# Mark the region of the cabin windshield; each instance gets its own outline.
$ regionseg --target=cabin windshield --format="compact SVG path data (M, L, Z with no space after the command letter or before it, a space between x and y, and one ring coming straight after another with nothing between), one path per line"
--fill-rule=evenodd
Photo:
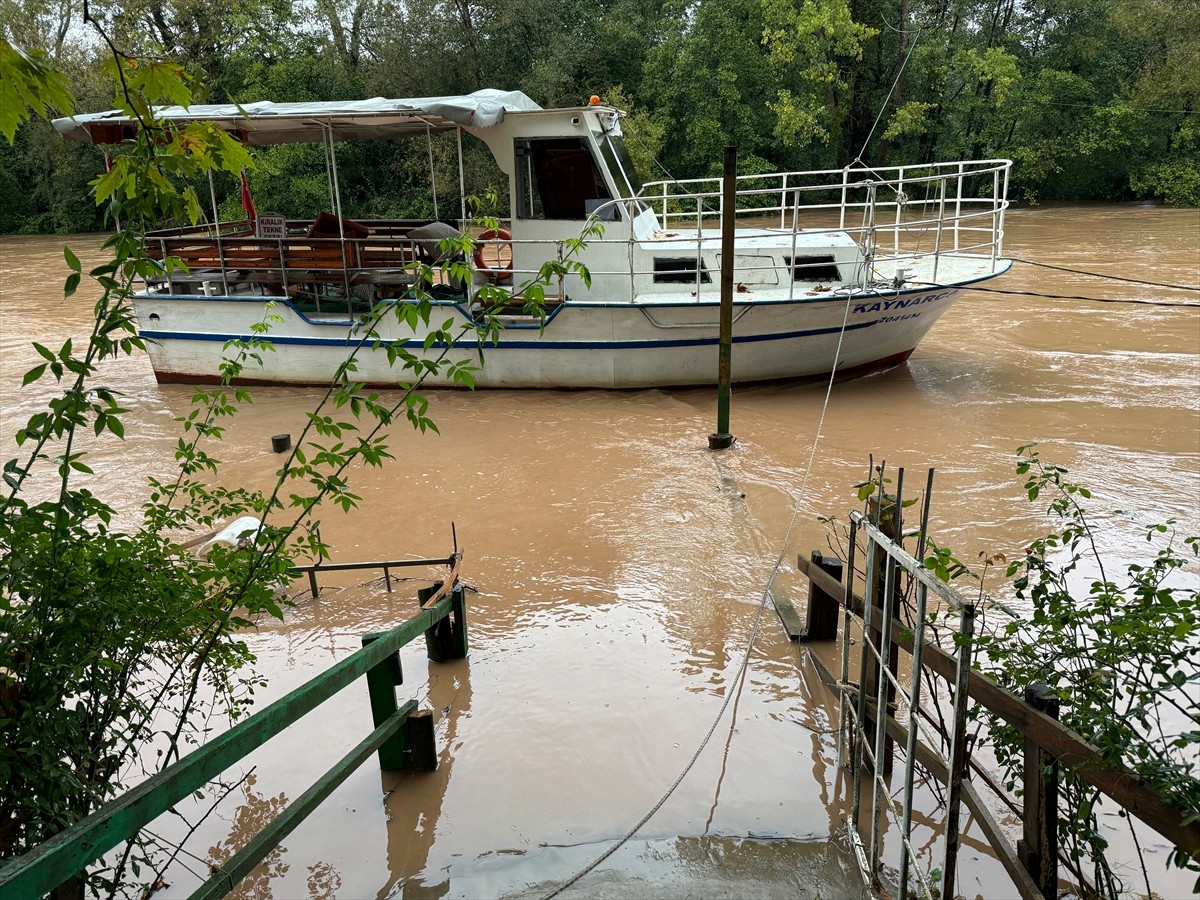
M533 219L584 220L591 211L613 199L586 141L579 138L533 138L516 140L515 148L518 207L516 213L518 218Z
M597 138L602 154L616 184L619 193L627 199L635 197L642 191L643 183L623 141L619 136L609 133L597 136Z

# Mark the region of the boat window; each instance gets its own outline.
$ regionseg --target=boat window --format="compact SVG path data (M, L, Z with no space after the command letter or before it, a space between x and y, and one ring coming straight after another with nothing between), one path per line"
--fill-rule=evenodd
M639 194L643 185L626 147L620 138L610 134L599 137L598 141L604 160L613 176L618 191L624 198L632 198Z
M600 204L591 201L605 201L612 198L585 140L577 138L551 138L547 139L518 139L515 146L518 205L518 218L582 220Z
M658 283L696 283L697 257L671 258L658 257L653 260L654 268L653 282ZM701 283L711 283L711 277L702 258L699 262Z
M784 257L785 261L793 270L793 280L807 282L840 281L841 277L832 255L814 255L810 256Z

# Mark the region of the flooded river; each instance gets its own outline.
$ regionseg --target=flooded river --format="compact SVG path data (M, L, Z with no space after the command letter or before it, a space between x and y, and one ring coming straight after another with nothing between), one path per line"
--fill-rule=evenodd
M320 527L338 562L447 554L456 527L469 594L471 656L447 666L427 663L420 640L404 650L401 694L435 710L441 763L436 773L395 777L364 764L238 891L244 897L488 897L545 895L627 833L667 791L704 738L734 682L767 580L782 553L779 592L803 598L794 557L828 545L820 515L847 515L871 455L907 469L910 485L936 467L932 530L966 560L981 551L1019 552L1043 522L1013 474L1016 447L1031 442L1093 490L1105 551L1126 560L1138 554L1142 532L1115 509L1200 530L1200 310L1029 296L1021 292L1195 304L1196 294L1088 278L1018 263L1010 274L985 286L1019 293L966 292L902 368L834 385L808 483L804 481L827 391L823 382L734 390L731 423L737 447L719 455L705 449L715 425L715 391L435 393L429 408L441 435L393 428L391 465L353 473L359 511L324 513ZM768 609L740 695L688 777L638 834L563 897L844 897L862 893L845 837L845 784L835 765L833 708ZM1151 281L1200 283L1200 214L1124 205L1017 210L1009 217L1006 251L1021 259ZM222 860L370 730L366 684L352 687L245 762L255 773L204 824L168 876L164 897L187 896L208 863ZM20 388L21 375L38 360L28 341L54 343L85 332L91 298L61 299L62 239L4 237L0 330L2 446L11 455L14 431L45 397ZM360 647L360 638L411 616L417 583L403 582L393 595L347 575L314 601L303 596L284 624L264 623L249 639L275 698ZM134 524L145 476L172 470L176 416L188 412L190 389L157 385L145 357L113 364L104 379L128 394L127 441L107 439L92 446L95 489L122 497L128 525ZM226 482L267 490L278 463L269 438L299 432L317 391L279 388L255 390L253 411L237 419L217 452ZM1010 897L1012 887L971 830L959 869L964 896ZM1146 832L1157 891L1168 898L1188 892L1191 880L1166 872L1164 842ZM70 240L81 256L98 252L97 237ZM935 844L929 827L916 828L916 846Z

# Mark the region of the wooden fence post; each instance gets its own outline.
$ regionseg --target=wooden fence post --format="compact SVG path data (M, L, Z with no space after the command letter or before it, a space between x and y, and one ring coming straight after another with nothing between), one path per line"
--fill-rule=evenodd
M871 592L874 599L876 622L882 623L884 603L891 602L894 621L900 621L901 607L901 592L895 574L898 568L882 546L876 546L874 572L875 584ZM881 513L878 496L869 499L869 516L886 537L895 542L900 531L899 516L895 496L884 494ZM862 687L870 692L868 696L876 696L880 678L887 678L877 668L874 654L867 653L869 659L866 679ZM890 736L885 739L880 769L885 775L893 770L895 753L894 742ZM899 645L891 641L887 667L893 678L897 678L899 670ZM879 653L883 643L882 636L876 625L864 639ZM880 715L889 715L895 703L895 686L889 680L886 691L886 709L880 711ZM866 725L868 729L874 728L874 720L868 715ZM890 583L893 596L885 598L885 589ZM889 570L894 574L889 578Z
M1017 842L1018 857L1038 886L1044 897L1052 898L1058 895L1058 873L1057 868L1058 846L1057 819L1058 797L1058 771L1053 758L1032 739L1026 736L1024 743L1023 812L1023 837ZM1044 684L1033 684L1025 688L1024 701L1054 719L1059 719L1060 701L1051 688Z
M806 616L806 627L805 640L836 640L840 609L837 599L810 581L808 606ZM813 550L810 555L810 561L840 582L843 576L843 562L835 556L825 556L821 551Z
M450 658L465 658L468 654L468 634L467 630L465 586L460 583L455 585L451 593L452 613L453 620L451 634Z
M404 682L398 650L366 672L366 676L374 726L377 728L398 711L395 687ZM381 745L377 753L381 769L386 770L404 769L409 767L408 743L405 729L401 729ZM376 633L362 636L362 645L366 646L379 638Z
M436 769L438 760L437 755L433 712L429 710L412 713L406 721L402 733L408 746L409 753L406 767L420 771L431 771Z
M430 661L440 663L455 657L453 627L449 615L436 623L425 632L425 638L427 650L427 656ZM418 589L418 607L422 606L442 587L442 583L437 583L427 588Z

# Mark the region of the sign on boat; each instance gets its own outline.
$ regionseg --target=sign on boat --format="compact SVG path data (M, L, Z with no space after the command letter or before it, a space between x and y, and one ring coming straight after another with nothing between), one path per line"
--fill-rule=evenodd
M154 231L147 238L152 255L181 260L187 269L167 267L134 296L135 311L159 382L216 382L226 341L250 337L256 324L278 315L265 337L276 349L239 380L244 383L325 384L362 336L367 312L432 297L435 322L467 328L485 315L478 290L496 284L512 292L500 315L504 328L496 345L464 341L449 350L451 360L482 362L476 386L492 388L635 388L712 384L717 377L721 266L733 265L733 382L761 382L891 366L903 362L964 287L1007 272L1002 243L1010 160L961 161L875 169L861 167L738 177L734 259L722 259L719 229L722 203L719 178L640 182L622 142L621 111L597 102L578 108L542 109L524 94L487 89L466 96L343 102L191 106L157 110L166 123L212 122L251 146L312 141L327 146L331 208L306 221L262 217ZM483 140L508 180L510 219L475 237L479 251L466 259L471 281L419 285L418 264L440 262L440 240L470 228L464 200L455 221L348 219L337 190L336 145L343 141L428 137L441 131L457 134L461 192L463 134ZM360 350L352 380L382 385L396 383L386 344L421 351L425 336L394 316L370 317L380 342ZM69 139L115 144L130 138L134 124L118 111L55 120L56 129ZM523 298L545 261L579 261L591 275L559 273L544 287L543 314L526 313ZM571 242L598 224L602 229L578 250Z

